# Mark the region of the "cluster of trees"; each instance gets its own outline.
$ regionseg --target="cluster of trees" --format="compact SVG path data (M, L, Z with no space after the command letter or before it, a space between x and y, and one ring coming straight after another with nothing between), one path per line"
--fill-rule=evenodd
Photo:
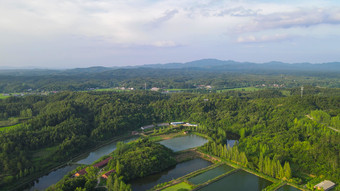
M125 183L124 181L115 174L112 174L108 177L107 182L107 190L110 191L132 191L131 186L126 184Z
M224 145L220 144L216 144L216 142L208 142L202 147L200 148L204 151L220 157L225 159L242 165L246 167L247 167L248 163L248 160L246 155L245 152L240 152L238 149L237 145L230 147L228 144L228 147L225 143Z
M239 152L237 144L232 147L228 146L230 145L222 144L216 144L216 142L209 142L200 148L200 149L211 154L222 158L235 163L248 167L255 169L253 165L248 166L248 160L246 155L245 152ZM279 160L274 160L276 159L271 160L268 156L264 157L263 156L262 152L261 151L260 155L256 170L272 177L280 179L288 179L292 178L292 174L289 162L285 162L283 168Z
M264 155L260 154L258 165L258 171L278 179L288 179L292 178L291 168L290 167L289 162L285 161L283 168L279 160L271 160L268 156L264 157L262 156Z
M158 143L155 143L145 138L144 139L140 139L132 143L127 146L120 146L114 153L114 158L110 162L107 169L115 169L118 175L122 177L124 181L128 181L133 179L146 176L154 173L159 172L176 164L173 151Z
M95 188L97 184L97 174L99 170L99 169L92 166L86 168L86 172L88 173L82 176L70 178L71 174L75 172L76 171L73 171L66 176L56 184L48 188L47 191L60 191L58 190L67 191L76 191L74 190L81 191L88 191L95 190ZM78 169L82 168L80 167L81 168L76 168Z
M335 128L340 129L340 115L334 116L333 117L327 113L321 110L313 110L315 111L311 111L311 117L315 120L320 123L322 123L326 125L331 126Z

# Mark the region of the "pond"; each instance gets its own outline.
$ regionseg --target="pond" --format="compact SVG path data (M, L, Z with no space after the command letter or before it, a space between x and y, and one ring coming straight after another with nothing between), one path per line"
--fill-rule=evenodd
M214 179L214 178L226 173L234 169L230 166L224 164L209 170L200 174L189 179L187 180L190 182L197 185L197 184L201 184L207 182L209 180Z
M99 148L96 150L89 153L86 158L83 159L76 162L78 164L84 164L89 165L103 156L107 155L114 151L116 148L116 143L118 142L113 142L109 144ZM122 141L126 143L137 139L139 137L134 137L130 138Z
M161 144L171 149L175 152L184 150L200 146L201 146L209 141L208 140L202 137L193 134L189 135L180 137L176 137L171 139L160 141L160 145Z
M231 148L232 147L239 142L237 141L239 140L227 140L226 143L227 141L227 146L228 144Z
M281 187L276 191L299 191L301 190L294 187L287 185L285 185Z
M133 191L142 191L150 189L158 184L172 180L180 177L197 170L210 166L212 163L203 159L199 158L195 159L177 164L175 167L168 169L162 172L134 180L133 179L130 183Z
M48 174L41 177L37 180L33 182L31 187L25 190L29 191L44 190L53 184L55 184L60 180L69 172L77 168L78 165L67 165L56 170L48 173ZM112 152L116 149L116 142L112 142L91 152L84 158L76 162L78 164L87 164L87 165L91 164L95 161L104 156ZM139 137L134 137L123 140L125 142L129 142L134 140L138 138Z
M53 171L46 175L41 177L33 183L32 187L26 190L34 191L37 190L44 190L50 186L51 185L56 183L60 180L69 172L77 168L80 165L68 165Z
M235 173L226 176L198 190L201 191L229 190L246 191L260 191L266 187L272 184L272 182L242 170L240 170Z

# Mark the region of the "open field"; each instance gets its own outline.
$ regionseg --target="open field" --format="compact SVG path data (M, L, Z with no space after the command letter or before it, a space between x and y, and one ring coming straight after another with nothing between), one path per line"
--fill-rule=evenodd
M184 189L191 190L192 188L192 186L187 183L183 182L180 183L172 186L171 186L167 188L163 189L163 191L176 191L180 189Z
M218 94L219 93L230 91L256 91L260 90L260 88L252 87L244 87L242 88L235 88L229 89L217 90Z
M129 91L131 90L124 90L113 88L106 88L102 89L96 89L92 91L111 91L118 92Z
M20 127L20 124L18 124L14 125L5 127L0 127L0 132L5 131L19 127Z
M4 99L11 96L8 95L0 94L0 99Z

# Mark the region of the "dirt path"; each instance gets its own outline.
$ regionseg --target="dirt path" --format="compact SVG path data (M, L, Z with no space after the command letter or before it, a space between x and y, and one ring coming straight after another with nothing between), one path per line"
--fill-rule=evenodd
M340 130L337 129L333 127L326 125L327 128L328 126L328 128L337 132L340 132ZM314 121L316 120L312 119L314 118L309 115L306 115L306 117ZM324 125L326 124L322 123L320 123Z

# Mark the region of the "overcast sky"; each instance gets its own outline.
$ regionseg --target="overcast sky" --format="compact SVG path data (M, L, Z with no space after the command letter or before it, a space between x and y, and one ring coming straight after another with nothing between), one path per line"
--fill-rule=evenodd
M319 63L323 62L340 61L340 0L253 0L137 0L0 0L0 66L23 67L66 68L96 66L111 66L134 65L192 61L205 58L214 58L224 60L246 61L255 62L280 61L292 63L301 62Z

